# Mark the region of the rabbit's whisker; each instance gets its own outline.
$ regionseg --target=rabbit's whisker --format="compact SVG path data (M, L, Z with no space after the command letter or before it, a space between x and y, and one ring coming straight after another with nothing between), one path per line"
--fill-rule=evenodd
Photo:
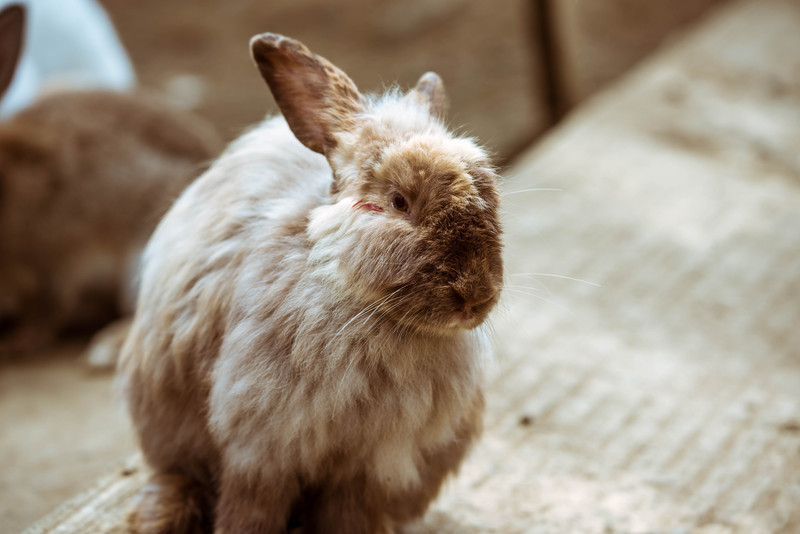
M547 277L563 279L577 282L585 284L596 287L602 287L602 285L597 283L585 280L567 276L563 275L554 274L546 273L516 273L509 276L524 277L534 279L537 277Z
M365 313L369 313L393 297L398 292L402 290L404 286L402 286L388 295L380 298L365 307L348 321L332 336L331 341L332 341L339 337L346 328Z
M547 286L535 280L533 282L537 282L538 287L535 287L523 285L518 285L504 284L503 287L505 289L523 289L530 290L536 292L541 292L545 293L550 296L554 296Z
M542 301L552 305L563 311L568 312L569 310L563 306L538 294L523 290L514 288L508 288L508 291L513 294L517 294L535 298Z
M366 326L366 330L358 344L352 351L346 368L339 385L337 396L341 395L341 390L347 377L350 373L352 367L359 358L362 351L367 345L371 331L378 326L386 315L402 304L403 299L396 297L397 293L407 286L401 286L401 287L366 307L352 318L342 327L334 338L338 336L346 326L350 324L355 320L369 312L368 316L362 319L361 326ZM370 324L370 320L383 304L385 305L390 302L388 309L382 310L375 321Z
M501 197L505 198L507 196L530 192L539 192L548 191L557 192L561 192L564 190L557 188L530 188L528 189L524 189L513 191L505 192L501 193Z

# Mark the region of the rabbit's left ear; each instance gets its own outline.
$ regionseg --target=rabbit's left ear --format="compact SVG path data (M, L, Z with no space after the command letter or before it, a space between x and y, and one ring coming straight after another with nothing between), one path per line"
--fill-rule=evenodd
M312 53L301 42L276 34L266 33L252 37L251 44L252 56L295 136L311 150L327 155L336 145L335 133L352 129L355 125L357 115L365 110L363 98L354 83L345 73L323 58Z
M421 76L416 85L407 95L407 98L412 98L427 107L430 113L439 117L445 117L449 104L443 82L439 75L434 72L427 72Z
M15 70L23 47L26 8L18 4L13 4L3 9L0 13L0 99L13 80Z

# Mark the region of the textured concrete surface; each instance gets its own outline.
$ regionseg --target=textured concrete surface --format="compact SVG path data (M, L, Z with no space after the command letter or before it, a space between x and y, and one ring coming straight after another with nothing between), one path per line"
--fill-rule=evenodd
M800 525L800 151L800 1L762 0L732 5L687 40L649 63L582 110L519 164L507 185L509 288L506 313L495 321L500 359L492 378L487 436L460 477L417 532L578 533L799 533ZM600 283L602 287L525 273L552 273ZM514 193L528 188L561 188L561 192Z
M508 283L502 308L493 321L499 359L487 365L489 380L486 436L423 522L408 529L408 533L600 533L797 534L800 528L800 184L800 0L751 0L732 4L682 41L582 108L510 171L504 187ZM121 518L145 475L133 459L131 465L121 468L32 527L28 532L126 532ZM104 409L111 396L95 396Z
M18 362L0 362L0 480L0 530L3 534L18 532L52 510L66 499L92 487L94 480L118 466L122 459L134 452L135 445L126 414L111 392L111 375L91 373L82 357L83 343L70 343L50 352Z

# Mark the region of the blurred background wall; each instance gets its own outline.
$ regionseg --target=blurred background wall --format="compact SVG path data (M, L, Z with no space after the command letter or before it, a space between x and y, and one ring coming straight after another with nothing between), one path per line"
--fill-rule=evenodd
M555 47L557 56L559 83L563 92L562 101L568 109L609 83L667 40L678 30L705 14L712 6L722 4L724 0L542 0L550 6L554 34L557 40Z
M212 121L229 140L267 113L276 111L268 91L249 59L247 43L252 35L266 31L282 33L301 40L348 72L363 91L377 91L396 80L403 87L411 86L424 71L435 70L443 77L451 98L451 124L477 136L498 154L500 163L506 163L549 128L561 114L631 67L634 63L720 0L521 0L377 0L370 2L356 0L127 0L102 0L128 49L143 87L165 94L176 105L195 110Z

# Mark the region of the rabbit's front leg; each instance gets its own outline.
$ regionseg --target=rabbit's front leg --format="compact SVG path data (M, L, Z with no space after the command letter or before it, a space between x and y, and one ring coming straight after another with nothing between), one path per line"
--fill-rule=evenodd
M385 512L385 501L381 492L366 484L362 476L355 480L327 487L316 495L309 508L307 517L301 518L303 534L395 534L394 523Z
M211 534L211 521L209 509L213 500L213 493L200 483L188 477L175 473L163 473L155 472L151 476L147 484L143 489L136 505L129 517L129 521L132 531L137 534Z
M290 477L275 477L261 478L250 473L234 472L225 469L219 484L219 498L217 504L214 534L285 534L292 504L300 492L298 483Z

